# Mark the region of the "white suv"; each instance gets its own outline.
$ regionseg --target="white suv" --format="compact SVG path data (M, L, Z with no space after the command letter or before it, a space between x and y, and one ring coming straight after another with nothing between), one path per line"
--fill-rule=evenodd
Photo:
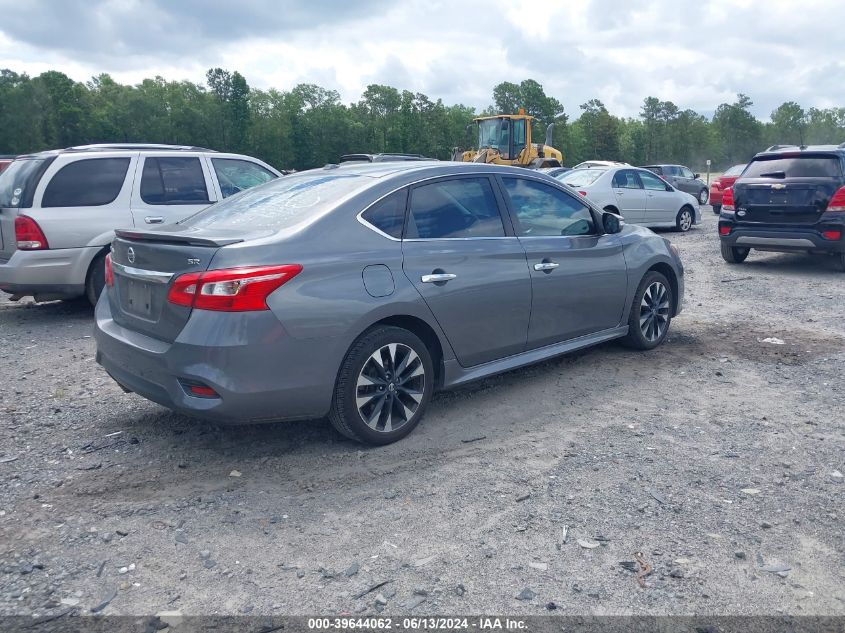
M138 144L80 146L18 157L0 176L0 289L18 298L31 295L37 300L66 299L85 295L94 304L104 284L104 259L116 229L174 223L232 194L279 177L282 173L255 158L194 147Z

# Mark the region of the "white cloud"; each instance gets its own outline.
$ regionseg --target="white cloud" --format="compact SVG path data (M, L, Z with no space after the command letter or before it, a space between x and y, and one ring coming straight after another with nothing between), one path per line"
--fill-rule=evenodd
M0 66L34 74L56 68L81 81L104 71L130 84L155 75L202 82L205 70L215 65L242 72L253 87L287 89L302 81L338 90L345 102L357 101L368 83L381 83L426 94L431 98L483 108L490 104L495 83L534 78L563 103L571 118L579 114L579 104L598 97L617 115L636 116L645 96L655 96L707 114L739 92L752 96L755 113L763 119L781 102L794 99L806 107L845 105L845 66L838 51L845 6L840 0L807 0L799 6L789 0L591 0L543 2L491 0L425 0L349 2L275 2L271 0L160 1L116 0L51 2L0 0Z

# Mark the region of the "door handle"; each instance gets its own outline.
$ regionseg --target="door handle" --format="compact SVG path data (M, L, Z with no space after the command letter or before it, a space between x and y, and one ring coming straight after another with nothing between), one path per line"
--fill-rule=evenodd
M456 274L446 273L433 273L426 275L422 275L421 278L422 283L443 283L456 278L457 276Z
M622 196L623 194L624 196L624 192L619 190L616 190L616 195Z
M559 267L559 264L555 262L543 262L539 263L533 265L534 271L545 271L543 272L551 271Z
M164 222L164 217L160 216L146 216L144 219L147 224L163 224Z

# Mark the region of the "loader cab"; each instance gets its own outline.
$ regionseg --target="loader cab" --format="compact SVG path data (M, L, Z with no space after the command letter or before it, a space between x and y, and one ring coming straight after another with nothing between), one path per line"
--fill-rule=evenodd
M513 115L509 116L489 117L476 119L478 126L478 149L488 148L497 150L503 160L515 160L530 141L530 128L529 117L524 115Z

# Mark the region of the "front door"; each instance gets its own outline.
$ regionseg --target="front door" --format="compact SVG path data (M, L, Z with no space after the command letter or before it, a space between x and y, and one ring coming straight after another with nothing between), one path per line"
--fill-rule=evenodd
M642 170L638 172L647 196L646 200L645 225L654 225L674 222L680 207L677 202L678 195L659 178L648 172Z
M532 305L528 336L528 349L536 348L618 326L622 320L627 289L627 272L620 235L605 235L597 230L597 219L583 202L563 190L534 179L507 176L501 179L506 192L517 235L526 252L532 287Z
M139 228L174 223L205 208L215 201L216 197L212 192L210 173L204 159L199 156L185 156L174 152L165 155L155 156L142 156L138 165L132 199L132 213L135 226Z
M530 311L531 287L524 251L511 230L506 231L493 183L486 175L441 179L411 188L408 217L402 246L404 272L417 289L443 330L461 365L468 367L521 352L525 348Z

